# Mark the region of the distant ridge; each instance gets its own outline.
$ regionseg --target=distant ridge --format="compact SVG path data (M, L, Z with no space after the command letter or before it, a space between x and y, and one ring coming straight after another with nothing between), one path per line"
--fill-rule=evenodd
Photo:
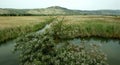
M120 10L90 10L92 11L88 10L89 11L85 10L76 10L68 9L63 7L57 6L52 6L50 7L38 9L12 9L8 8L10 9L4 8L0 8L0 15L3 16L22 16L37 15L120 15Z

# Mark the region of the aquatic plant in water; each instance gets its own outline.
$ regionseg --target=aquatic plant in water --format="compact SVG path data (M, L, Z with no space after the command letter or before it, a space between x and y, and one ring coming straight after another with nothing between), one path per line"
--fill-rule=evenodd
M107 65L106 60L107 60L105 54L100 51L97 47L94 46L96 45L91 46L89 49L84 45L86 44L76 45L72 44L68 42L58 43L61 42L62 38L61 26L62 24L61 25L62 19L61 21L57 20L56 20L52 22L49 28L44 28L46 29L42 32L38 34L39 33L35 34L37 33L32 33L28 35L22 37L17 40L17 42L15 46L15 51L20 51L20 59L21 65Z

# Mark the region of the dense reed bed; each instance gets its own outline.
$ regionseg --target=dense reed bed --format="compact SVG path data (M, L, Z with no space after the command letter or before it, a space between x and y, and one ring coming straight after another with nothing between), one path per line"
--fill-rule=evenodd
M90 19L92 20L77 21L72 21L74 22L70 21L71 22L67 21L69 22L63 21L62 23L61 32L57 32L60 33L62 36L63 34L65 38L68 37L68 38L81 37L89 37L93 36L98 37L113 38L115 38L120 39L120 22L112 21L110 19L110 21L98 19Z
M18 37L22 35L26 35L24 34L32 32L42 29L46 24L48 24L54 19L52 18L50 19L46 19L45 21L37 23L37 24L30 25L22 26L17 27L17 26L3 29L0 30L0 42L3 42L14 38Z
M63 24L61 28L62 31L57 33L61 33L60 34L65 36L65 38L68 37L68 38L81 37L89 37L94 36L99 37L112 38L116 38L120 39L120 19L119 17L107 16L94 16L90 15L92 16L65 16L65 18L62 24ZM26 17L22 16L24 17L0 17L0 42L5 41L9 39L11 39L28 32L33 31L34 31L38 30L34 28L40 28L38 27L42 28L39 26L43 26L38 24L43 24L44 27L44 23L39 22L39 21L43 21L49 16L42 16L38 17L34 16ZM59 16L58 19L61 19L61 16ZM36 25L37 24L39 25ZM33 26L34 25L36 26Z

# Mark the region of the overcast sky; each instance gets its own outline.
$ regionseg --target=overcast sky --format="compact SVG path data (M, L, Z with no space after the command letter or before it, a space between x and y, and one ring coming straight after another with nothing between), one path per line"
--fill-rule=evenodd
M22 9L20 8L24 9L27 8L28 9L39 8L43 8L51 6L58 6L65 7L71 9L87 10L91 10L106 9L115 9L113 10L119 9L120 11L120 0L0 0L0 8L13 8Z

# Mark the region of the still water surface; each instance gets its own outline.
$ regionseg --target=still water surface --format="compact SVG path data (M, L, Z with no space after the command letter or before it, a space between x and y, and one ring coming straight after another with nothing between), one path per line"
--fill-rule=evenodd
M72 40L69 40L69 42L77 44L79 44L83 42L87 44L92 44L92 43L96 44L100 44L101 45L100 49L105 53L107 54L108 59L108 63L111 65L120 65L120 40L110 39L95 38L76 38ZM4 43L1 45L0 46L0 65L19 65L19 63L18 54L14 54L12 50L14 49L15 42L13 41L8 41L10 42Z
M100 45L100 47L101 51L105 53L106 54L108 59L108 63L111 65L120 65L120 40L113 39L109 39L97 38L81 38L83 39L79 38L78 38L68 41L74 44L79 44L84 42L86 44L96 44Z
M13 53L13 51L15 43L14 41L10 41L6 43L4 43L1 45L0 46L0 65L19 65L18 54L17 53Z

